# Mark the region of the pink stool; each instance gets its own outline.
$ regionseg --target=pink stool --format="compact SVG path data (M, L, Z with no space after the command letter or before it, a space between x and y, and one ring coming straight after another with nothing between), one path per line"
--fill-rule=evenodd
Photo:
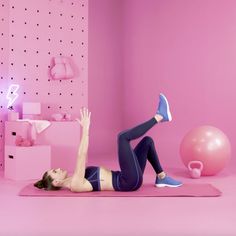
M16 180L23 180L40 179L45 172L51 168L51 147L48 145L37 145L29 147L22 147L5 145L5 178Z

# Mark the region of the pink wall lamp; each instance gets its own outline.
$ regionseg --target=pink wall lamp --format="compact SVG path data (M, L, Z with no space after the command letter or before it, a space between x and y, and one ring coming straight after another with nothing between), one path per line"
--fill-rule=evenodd
M11 84L8 89L6 99L7 97L8 102L7 106L8 110L8 120L11 121L19 119L19 113L14 111L13 107L13 103L15 102L18 97L19 96L17 92L19 88L19 85L17 84Z

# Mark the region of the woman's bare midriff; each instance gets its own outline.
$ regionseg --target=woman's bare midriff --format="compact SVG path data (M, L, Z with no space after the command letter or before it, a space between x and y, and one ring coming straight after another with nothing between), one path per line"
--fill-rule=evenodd
M114 189L112 183L112 174L111 170L109 170L101 166L100 167L100 182L101 190L113 190L114 192Z

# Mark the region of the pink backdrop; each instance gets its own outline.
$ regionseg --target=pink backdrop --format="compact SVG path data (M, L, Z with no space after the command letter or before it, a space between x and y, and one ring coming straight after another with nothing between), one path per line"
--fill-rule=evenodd
M236 7L236 0L104 0L90 0L88 7L89 12L88 49L88 103L92 113L90 144L90 160L96 163L110 157L114 160L116 149L116 134L121 129L127 128L150 117L155 111L158 92L163 91L168 97L171 104L174 118L173 122L155 127L150 133L155 139L161 159L165 167L173 166L184 168L178 157L179 144L184 134L191 128L201 124L212 124L223 130L231 140L234 158L235 150L235 114L232 108L236 96L233 91L235 87ZM219 198L105 198L22 198L17 195L25 183L3 179L0 170L0 209L1 235L71 235L128 235L182 235L194 236L236 235L235 220L235 203L236 196L235 187L235 165L216 177L206 177L196 180L190 179L188 174L181 170L169 172L172 176L186 183L211 183L222 191L223 195ZM8 6L9 0L0 0L0 30L9 33L1 18L6 16L1 5ZM0 71L2 77L1 81L0 106L5 98L2 82L7 81L7 67ZM62 4L87 2L87 0L45 0L45 2ZM148 173L146 183L153 184L154 176ZM43 9L48 10L43 0L35 0ZM0 50L0 59L7 60L8 54ZM8 41L0 36L5 50L9 45ZM3 120L4 108L0 108L0 121ZM1 121L0 141L4 124ZM71 217L62 217L63 214Z
M236 1L211 0L197 1L179 0L181 1L131 0L119 1L100 0L102 1L90 1L89 50L89 104L94 113L93 119L96 123L94 131L96 138L92 139L96 150L107 150L114 147L114 138L116 128L127 128L150 117L155 111L159 92L164 92L170 100L174 119L172 123L162 125L153 129L149 134L155 138L159 154L165 166L183 166L179 157L179 145L182 138L187 131L196 126L206 124L213 125L224 131L231 141L233 152L232 157L235 152L235 146L233 141L236 137L234 122L236 118L236 114L233 110L233 101L236 97L235 92L236 33L235 29L236 21L235 9ZM122 88L116 85L122 77ZM93 83L95 75L97 83Z
M122 1L101 0L89 1L89 48L88 63L89 67L88 82L88 103L92 113L91 120L90 151L90 160L97 163L97 158L104 160L104 159L110 158L114 160L113 154L116 154L116 134L122 129L125 116L123 113L123 84L124 80L123 75L123 43L123 36L122 32L123 28L122 14L123 8Z
M174 119L172 123L162 125L153 129L149 134L155 138L160 156L165 165L182 165L179 159L179 144L184 134L193 127L204 124L214 125L224 131L231 141L234 156L235 146L233 142L235 135L234 121L236 116L232 109L232 102L235 97L234 88L236 52L236 35L235 31L236 19L234 12L236 2L219 0L192 1L182 0L178 1L132 0L115 1L105 0L94 0L89 2L89 26L88 41L89 47L88 58L84 58L85 65L88 59L88 104L92 112L91 141L90 154L104 156L116 154L116 135L121 130L137 124L152 116L156 108L158 92L164 92L168 97L171 104ZM9 45L19 42L16 38L6 41L9 29L5 24L10 24L10 31L14 31L14 24L18 24L17 16L13 17L13 11L19 11L19 2L11 0L17 8L10 9L9 1L2 1L5 6L1 8L5 20L1 21L1 28L4 34L1 38L4 50L10 51ZM25 4L19 14L26 14L24 8L29 3L27 11L32 10L32 16L37 17L30 22L32 28L25 41L29 42L29 38L37 37L36 32L38 32L40 41L45 34L42 19L37 14L48 14L48 5L38 7L29 1L24 1ZM6 54L1 54L4 62L1 66L1 87L8 85L10 79L7 75L9 65L11 74L20 62L21 53L16 58L9 52L9 59L15 59L13 68L7 60ZM26 71L36 81L33 71L36 57L27 57L26 62L32 63L32 69ZM3 88L1 95L1 121L4 121L5 92ZM59 14L60 4L67 4L67 1L47 1L47 4L59 4L55 11ZM58 82L57 86L47 87L49 93L60 94ZM58 22L52 20L51 25L57 27L56 33L60 32L60 26ZM78 2L74 1L74 6L68 5L68 11L74 12ZM25 88L32 83L24 80L24 73L22 73L21 78ZM40 53L40 62L44 68L48 67ZM37 99L32 95L38 91L40 95L46 93L40 89L37 91L31 91L31 97ZM44 43L36 43L37 39L34 43L44 50ZM62 21L64 30L70 20ZM76 53L80 58L82 51L81 46ZM75 40L79 40L79 31L74 34ZM67 44L63 44L63 53L67 52ZM55 46L53 50L53 55L58 53ZM73 87L73 94L80 90ZM86 36L86 17L84 32ZM80 29L84 25L75 25ZM42 71L38 70L43 80ZM3 122L1 122L1 132L3 128ZM31 53L34 48L28 48ZM57 104L52 104L58 110ZM5 12L9 8L10 14ZM57 17L66 17L66 14ZM70 105L65 108L70 110ZM50 55L46 55L49 60ZM6 68L5 63L9 63ZM37 31L38 26L41 30Z

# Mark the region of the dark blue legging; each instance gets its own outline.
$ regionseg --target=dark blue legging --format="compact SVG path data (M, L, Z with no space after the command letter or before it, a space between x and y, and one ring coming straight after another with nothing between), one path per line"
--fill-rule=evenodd
M118 138L118 154L120 167L121 171L116 172L115 177L113 177L113 185L116 191L133 191L138 189L142 185L143 179L143 175L147 159L154 169L157 174L163 171L158 158L152 138L147 136L142 139L133 150L129 142L142 136L158 122L153 118L143 123L131 129L119 133Z

